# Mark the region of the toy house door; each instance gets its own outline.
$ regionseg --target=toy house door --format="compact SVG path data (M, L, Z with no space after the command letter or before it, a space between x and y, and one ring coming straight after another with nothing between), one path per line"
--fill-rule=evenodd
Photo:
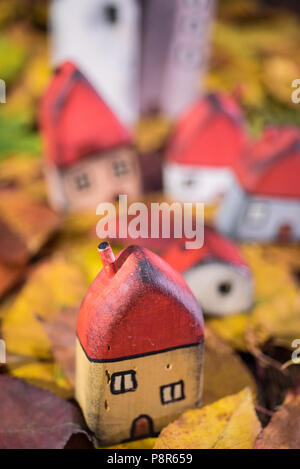
M153 435L153 422L151 418L147 415L141 415L135 419L132 424L131 433L131 438L133 439L137 439L150 436Z
M128 124L134 123L138 116L138 101L140 42L140 4L135 0L52 0L50 19L52 35L52 62L56 67L66 61L72 61L88 79L102 97L113 110L121 121Z
M278 240L283 242L290 241L292 237L292 230L291 225L287 224L284 224L280 226L278 232Z

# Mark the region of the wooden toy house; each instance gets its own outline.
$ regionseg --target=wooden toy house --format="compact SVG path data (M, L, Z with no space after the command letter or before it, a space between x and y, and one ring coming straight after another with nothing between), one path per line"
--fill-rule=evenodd
M139 100L139 84L140 54L141 43L140 36L140 28L141 14L139 2L135 0L51 0L50 17L52 62L56 68L62 65L66 61L73 61L92 84L98 93L121 120L128 125L136 122L138 116Z
M133 148L131 138L128 132L78 69L71 62L66 62L55 74L51 84L42 101L40 116L40 124L45 144L45 168L52 205L58 210L72 210L89 209L96 210L97 205L101 202L114 201L119 194L126 194L133 198L140 194L141 186L140 171L136 153Z
M179 121L167 149L164 170L164 186L166 194L175 200L195 202L213 203L222 198L233 182L234 177L233 166L241 159L247 143L247 137L242 114L238 105L231 97L224 95L211 94L198 101Z
M299 182L300 166L300 134L298 128L288 127L269 127L265 131L261 139L254 143L244 159L236 169L237 179L221 205L216 222L218 229L233 238L244 240L256 240L260 241L283 240L300 240L300 186Z
M185 243L181 241L175 242L162 256L170 265L181 273L197 299L201 307L206 314L221 316L237 313L248 310L253 305L253 278L250 270L236 245L228 239L222 236L210 227L205 227L204 238L204 244L202 248L197 250L185 250Z
M99 444L106 445L156 434L166 425L180 415L184 410L198 406L201 401L204 334L202 313L196 300L181 276L159 257L145 248L134 246L126 248L115 259L108 242L100 243L99 250L104 267L91 285L83 302L79 314L77 328L76 374L76 397L82 409L88 425L95 435Z

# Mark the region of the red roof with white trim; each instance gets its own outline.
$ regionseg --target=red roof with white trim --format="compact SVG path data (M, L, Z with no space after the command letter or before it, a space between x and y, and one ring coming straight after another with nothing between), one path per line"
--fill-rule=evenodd
M245 128L242 112L235 100L224 94L210 94L200 100L182 117L177 126L168 146L166 158L168 163L175 163L184 165L222 167L232 167L242 155L248 142L247 134Z
M163 254L163 258L174 268L180 272L184 272L199 265L208 261L212 261L226 263L230 264L242 269L248 269L248 266L243 258L237 245L227 238L226 238L207 225L204 230L204 244L202 248L191 250L185 250L185 244L186 240L181 240L173 243L171 247Z
M49 162L61 167L68 167L84 157L100 153L118 146L131 144L132 140L127 129L123 126L87 80L72 62L65 62L57 71L42 101L40 111L40 124L45 143L46 158Z
M242 187L249 193L262 196L281 197L285 197L297 199L300 197L300 185L299 181L300 169L300 132L298 128L290 126L284 127L274 127L267 127L265 131L259 140L253 144L251 149L237 167L236 171Z
M144 248L136 246L132 246L123 250L117 258L117 273L111 278L107 277L103 268L90 287L80 309L77 326L77 333L79 340L89 359L97 361L112 361L177 348L202 342L204 333L203 317L199 306L191 291L180 274L173 269L162 259L152 252Z

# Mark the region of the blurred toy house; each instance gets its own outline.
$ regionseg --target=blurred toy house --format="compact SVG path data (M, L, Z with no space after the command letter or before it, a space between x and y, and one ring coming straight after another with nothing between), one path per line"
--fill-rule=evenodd
M42 100L40 116L41 130L44 137L46 162L45 168L52 205L59 210L95 209L100 202L113 201L121 194L126 194L130 197L135 197L139 195L141 190L141 182L140 171L137 156L132 146L130 134L120 122L83 75L72 63L66 62L57 71L47 92Z
M268 127L258 141L254 143L244 159L240 163L236 169L237 179L221 205L216 224L219 230L231 237L241 240L247 240L268 241L272 240L293 241L300 239L300 186L299 182L300 166L300 134L298 129L293 127Z
M186 112L176 125L175 130L167 149L164 170L164 190L171 198L185 202L201 201L207 203L213 203L220 200L226 193L234 180L234 167L243 156L248 139L242 111L236 102L230 96L217 94L210 94L201 99Z
M205 243L201 249L193 250L186 250L184 242L180 241L176 242L168 249L164 252L163 257L170 265L181 273L197 299L204 312L215 316L224 316L249 310L252 306L254 293L253 288L253 279L251 271L242 256L237 245L225 238L210 227L206 226L204 235Z
M178 116L198 95L201 90L201 83L207 67L211 29L217 0L52 0L51 17L52 43L52 61L55 67L66 61L73 61L83 73L121 121L130 126L137 121L141 109L144 114L154 110L162 112L172 117Z

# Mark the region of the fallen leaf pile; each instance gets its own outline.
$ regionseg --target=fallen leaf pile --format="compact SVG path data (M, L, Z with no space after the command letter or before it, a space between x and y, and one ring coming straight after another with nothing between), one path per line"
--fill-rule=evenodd
M41 147L37 129L37 106L50 75L46 41L47 1L0 0L0 51L0 78L6 80L8 91L7 105L1 107L0 129L0 338L6 341L7 363L0 366L0 448L80 448L93 447L79 408L74 401L74 373L75 335L77 312L88 287L102 266L96 250L98 241L95 230L98 219L94 213L58 215L49 208L41 158ZM189 410L165 428L158 437L113 446L120 449L219 448L300 448L300 367L291 362L292 342L300 337L300 245L270 245L244 244L239 247L253 272L255 283L255 301L250 312L222 318L206 318L206 339L203 400L200 408ZM213 36L212 65L206 81L209 89L236 92L240 84L240 98L253 132L258 133L266 122L287 122L300 123L300 114L290 98L290 83L297 77L300 63L297 48L300 38L299 18L285 10L262 7L257 0L221 0L218 18ZM172 129L170 123L159 117L138 123L136 131L136 144L146 157L162 148ZM165 247L165 241L155 240L150 248L158 252ZM216 207L208 207L205 220L212 221ZM112 244L115 253L124 247L120 244ZM162 201L162 195L157 193L155 201Z

